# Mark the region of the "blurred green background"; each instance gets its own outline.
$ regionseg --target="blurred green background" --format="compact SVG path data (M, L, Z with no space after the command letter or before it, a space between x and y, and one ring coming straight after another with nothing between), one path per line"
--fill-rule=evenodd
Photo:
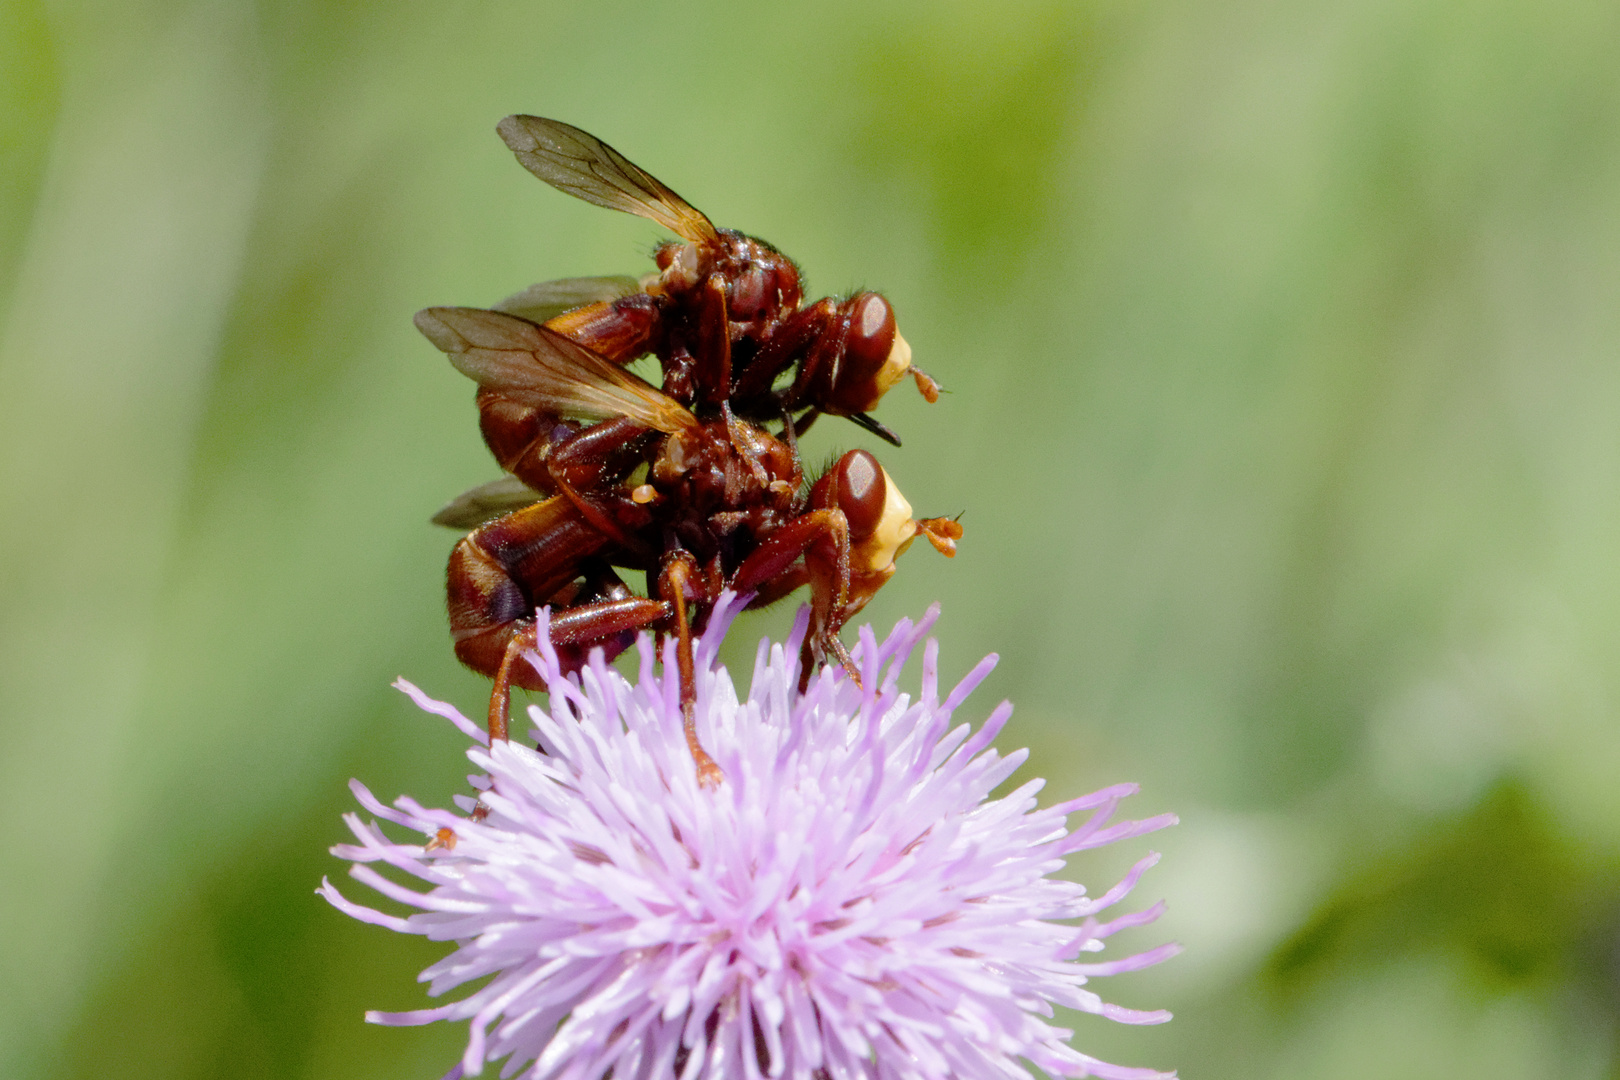
M495 474L477 435L470 387L409 324L427 304L487 304L538 279L645 270L656 227L552 192L517 166L492 129L510 111L558 116L606 138L723 224L766 237L802 262L816 295L870 285L888 293L919 361L954 392L931 408L903 386L880 414L907 439L882 457L920 512L965 515L960 557L912 552L869 613L881 625L940 600L945 671L1003 654L973 717L1007 695L1020 706L1003 744L1028 746L1054 800L1125 778L1143 782L1135 813L1180 812L1141 898L1168 897L1171 914L1121 946L1180 938L1186 956L1100 987L1111 1001L1177 1011L1174 1024L1140 1031L1081 1017L1077 1044L1107 1060L1180 1069L1186 1078L1615 1077L1620 968L1620 7L1612 3L1415 0L742 4L0 0L0 797L7 840L0 878L0 1075L11 1077L440 1077L465 1028L375 1029L361 1011L421 1004L414 974L441 949L349 921L311 895L342 832L348 777L438 802L462 787L458 737L387 687L399 673L475 712L487 685L453 664L442 619L442 570L453 537L425 520L446 498ZM823 421L812 454L867 441L850 424ZM1075 867L1099 888L1142 846ZM786 607L743 620L739 640L786 629Z

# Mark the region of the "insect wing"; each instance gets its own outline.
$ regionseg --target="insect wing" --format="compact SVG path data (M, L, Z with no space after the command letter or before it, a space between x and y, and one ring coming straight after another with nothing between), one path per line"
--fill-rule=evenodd
M571 278L540 282L493 305L494 310L514 315L536 323L543 323L566 312L597 302L611 302L641 290L637 278L626 276Z
M573 126L550 119L515 114L502 120L496 129L523 166L553 187L593 204L641 216L661 224L683 238L693 242L714 243L719 237L710 220L678 195L601 140Z
M678 402L650 384L559 333L504 313L468 308L428 308L415 315L417 328L448 356L453 366L484 387L501 393L518 402L564 415L597 420L624 416L659 432L673 432L696 426L696 418Z
M432 518L432 523L460 530L471 530L485 523L510 512L539 502L546 497L514 476L506 475L498 479L475 487L465 492L439 510Z

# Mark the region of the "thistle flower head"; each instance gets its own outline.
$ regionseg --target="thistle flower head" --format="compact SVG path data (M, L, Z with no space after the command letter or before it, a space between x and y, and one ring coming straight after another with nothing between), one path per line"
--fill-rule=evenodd
M741 602L728 596L697 645L699 735L726 775L717 789L699 787L684 737L673 653L656 675L650 641L642 639L640 677L633 685L596 658L575 678L565 678L546 643L532 659L552 687L548 710L530 708L538 751L514 741L491 746L478 726L404 682L399 685L424 709L450 719L477 743L469 751L486 816L480 821L403 798L387 807L356 781L355 796L374 815L441 842L403 843L349 814L357 843L332 849L353 862L353 877L416 912L402 918L353 903L324 881L320 890L333 905L364 921L457 944L454 952L422 973L432 995L488 979L460 1000L424 1011L367 1016L384 1025L470 1020L467 1050L447 1079L476 1075L492 1060L533 1080L705 1080L1028 1077L1020 1058L1053 1075L1141 1079L1172 1075L1105 1064L1069 1046L1070 1032L1049 1024L1053 1004L1129 1023L1160 1023L1170 1016L1105 1004L1087 985L1090 978L1143 968L1178 951L1172 944L1109 962L1081 962L1116 931L1153 921L1163 905L1099 922L1158 858L1150 854L1100 897L1054 876L1069 855L1173 824L1173 816L1108 823L1128 784L1037 810L1038 779L991 799L1027 752L999 755L990 743L1012 712L1005 702L974 732L950 718L996 661L990 656L941 700L935 641L926 643L919 696L898 690L899 672L938 614L901 622L882 644L864 627L855 653L865 690L831 667L798 694L797 642L760 644L749 695L741 700L715 652ZM410 889L377 872L380 863L421 881Z

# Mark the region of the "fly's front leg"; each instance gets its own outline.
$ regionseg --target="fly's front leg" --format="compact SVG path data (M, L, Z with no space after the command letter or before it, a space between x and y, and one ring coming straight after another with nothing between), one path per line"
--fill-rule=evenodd
M784 585L808 581L811 587L811 624L801 652L800 691L807 689L812 668L831 653L858 687L862 681L852 659L838 637L848 604L851 575L849 523L844 511L835 508L813 509L775 530L744 560L732 578L731 587L739 592L757 591L775 598L785 595Z
M749 402L770 393L776 378L803 357L804 351L810 343L823 337L837 314L836 304L830 299L823 299L795 312L779 325L737 379L734 395L739 401ZM796 390L785 392L790 407L796 407ZM794 383L798 391L797 383L807 377L802 370Z
M793 383L784 393L784 403L791 409L809 401L813 401L818 408L827 409L840 364L844 354L848 327L847 321L835 306L825 317L818 328L818 332L800 361Z
M820 407L811 407L800 414L797 421L796 434L801 435L808 431L822 413Z
M768 580L756 588L754 598L747 606L748 610L763 609L787 597L800 588L810 583L810 573L801 561L790 566L780 574Z

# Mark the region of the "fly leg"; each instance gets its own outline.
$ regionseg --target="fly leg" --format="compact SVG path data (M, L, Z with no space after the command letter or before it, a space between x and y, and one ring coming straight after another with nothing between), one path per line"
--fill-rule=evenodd
M611 641L627 630L640 629L669 617L669 604L627 595L577 604L552 616L549 635L554 647L575 646L575 656L559 655L564 671L577 670L583 659L578 646ZM487 721L491 743L509 740L510 691L513 684L532 689L547 689L532 666L522 662L523 654L537 647L537 623L533 617L513 620L501 628L507 640L494 676ZM442 829L433 846L453 846L455 836ZM488 807L481 802L473 811L473 821L483 821L488 814Z
M537 672L519 659L536 644L533 610L548 601L556 607L550 637L556 645L587 645L608 640L628 629L636 629L669 619L670 608L664 603L617 592L604 577L600 553L610 542L584 519L565 497L557 496L489 522L464 538L452 552L447 575L447 604L455 650L462 663L495 680L489 708L489 729L492 741L507 738L510 686L546 689ZM571 586L584 575L588 591L579 594Z
M795 312L776 327L759 352L738 377L733 396L742 401L751 401L769 394L777 377L797 362L806 361L806 350L829 332L837 313L837 305L832 299L822 299ZM815 372L807 372L801 367L792 388L781 395L783 404L791 408L798 408ZM814 365L819 369L825 361L818 357Z
M711 405L729 402L732 388L732 368L729 321L723 275L717 272L710 274L704 284L699 307L697 341L693 342L695 354L699 360L700 384L697 388L701 399Z
M715 788L723 778L722 770L701 745L697 735L695 715L696 691L692 636L687 603L703 585L697 562L689 552L676 549L665 561L658 578L658 592L674 609L677 638L677 661L684 734L695 763L699 785L705 788Z
M548 475L554 488L569 500L590 525L626 550L645 557L649 555L645 544L633 536L633 527L619 520L612 507L604 500L590 497L586 492L595 492L616 484L640 462L648 429L628 418L618 417L595 424L554 444L545 462Z
M844 511L834 508L811 510L773 532L746 558L732 577L731 587L739 592L756 591L773 599L785 594L789 588L807 580L811 587L811 626L801 652L800 692L807 690L812 667L831 653L858 688L861 684L858 670L838 636L848 607L851 576L849 523Z
M628 630L638 630L669 619L671 606L662 601L631 596L582 603L552 615L549 639L554 647L572 647L573 656L560 656L563 671L577 670L582 665L586 651L591 646L604 645ZM533 669L520 663L523 654L537 647L537 625L531 617L515 622L495 675L488 715L489 732L492 741L509 739L510 689L513 684L531 689L546 689Z

